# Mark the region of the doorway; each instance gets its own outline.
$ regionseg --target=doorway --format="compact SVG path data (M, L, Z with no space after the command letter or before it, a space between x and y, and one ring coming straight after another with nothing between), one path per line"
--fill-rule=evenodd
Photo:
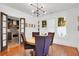
M15 46L19 44L19 18L14 17L10 16L8 16L8 30L7 31L8 35L7 39L8 37L8 47L10 48Z

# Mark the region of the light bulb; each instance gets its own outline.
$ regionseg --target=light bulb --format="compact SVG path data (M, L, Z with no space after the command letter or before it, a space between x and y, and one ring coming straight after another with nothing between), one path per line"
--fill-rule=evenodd
M44 14L46 14L46 11L43 11Z
M41 8L44 8L44 5L42 5Z
M35 10L32 10L32 14L34 11Z

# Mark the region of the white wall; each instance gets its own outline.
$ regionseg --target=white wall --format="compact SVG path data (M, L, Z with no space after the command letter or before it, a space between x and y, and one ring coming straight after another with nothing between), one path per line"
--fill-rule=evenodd
M38 31L37 28L38 23L36 22L38 22L37 19L32 17L29 21L27 19L26 23L33 24L37 25L34 27L36 28L31 27L27 27L25 28L26 32L26 38L27 36L29 40L30 39L32 38L32 32L37 32Z
M47 26L48 32L50 32L48 31L55 32L54 44L55 43L65 45L66 45L79 48L79 31L77 30L78 24L79 8L79 6L68 10L67 10L59 12L49 15L42 17L39 18L42 20L47 20L48 22L48 28ZM62 40L59 36L58 38L57 29L57 23L58 17L63 17L61 16L65 17L65 18L67 21L67 33L66 38L65 36ZM42 28L41 27L41 29L42 29Z
M32 16L27 14L20 11L7 6L2 4L0 4L0 12L3 12L10 16L16 17L19 18L26 18L26 23L29 23L37 25L37 21L36 18L32 17ZM31 33L32 35L32 31L37 31L37 26L36 28L32 28L26 27L25 30L27 39L31 38L32 37Z

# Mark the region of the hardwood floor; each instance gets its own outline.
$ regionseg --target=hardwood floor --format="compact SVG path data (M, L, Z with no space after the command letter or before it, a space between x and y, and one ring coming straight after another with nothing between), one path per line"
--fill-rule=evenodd
M55 44L52 46L52 49L49 49L49 55L52 56L52 55L55 56L79 56L79 54L77 48L67 46ZM52 50L54 51L51 51Z
M79 54L77 48L65 46L56 44L54 44L51 46L50 47L49 51L48 56L79 56ZM25 52L27 57L29 54L30 53L26 52L25 51L22 45L17 45L17 46L12 48L8 48L8 49L2 52L0 52L0 56L24 56L25 54Z
M17 46L9 48L8 49L2 52L0 52L0 56L18 56L19 54L19 56L22 55L23 55L24 51L23 46L19 45L15 45Z

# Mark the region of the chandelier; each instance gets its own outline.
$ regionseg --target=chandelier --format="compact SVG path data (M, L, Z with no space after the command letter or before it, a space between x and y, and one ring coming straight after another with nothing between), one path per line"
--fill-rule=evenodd
M35 16L39 17L40 16L46 14L46 10L44 10L44 6L43 5L39 5L38 3L36 4L29 4L33 7L37 9L36 10L32 10L32 14Z

